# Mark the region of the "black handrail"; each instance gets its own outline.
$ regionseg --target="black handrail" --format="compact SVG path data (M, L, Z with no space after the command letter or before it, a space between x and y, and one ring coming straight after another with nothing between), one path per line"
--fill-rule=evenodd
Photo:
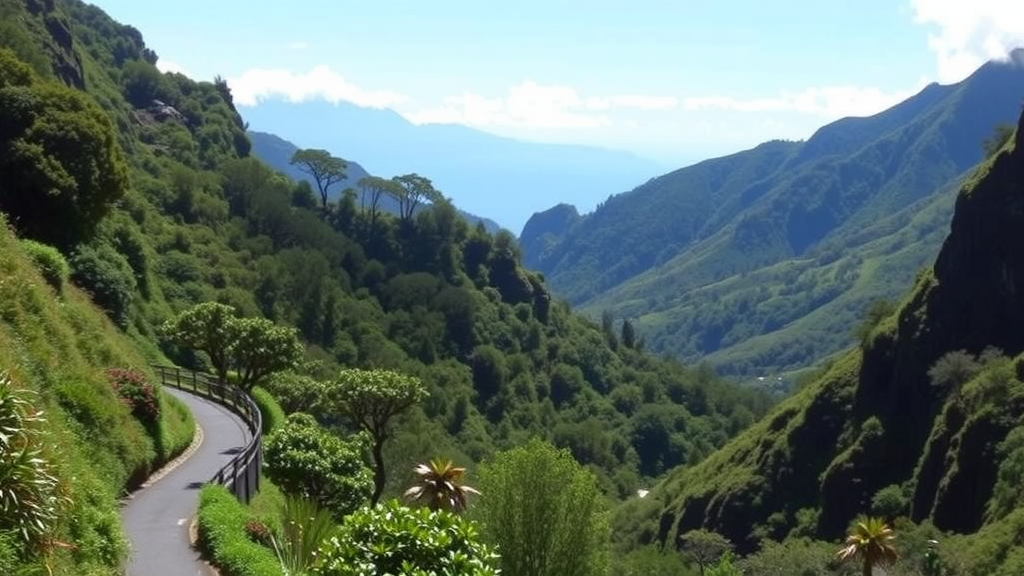
M152 365L154 371L159 375L162 385L169 386L205 397L230 409L241 417L251 432L251 438L242 451L236 455L211 478L210 482L225 486L242 502L248 503L259 489L262 460L262 416L256 404L248 394L235 385L221 382L211 375L171 366Z

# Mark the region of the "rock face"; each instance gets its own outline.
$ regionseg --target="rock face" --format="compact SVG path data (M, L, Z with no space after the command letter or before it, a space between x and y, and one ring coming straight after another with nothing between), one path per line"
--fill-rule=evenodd
M532 215L524 226L519 239L524 253L524 263L528 268L538 269L545 252L545 247L554 242L565 234L580 218L576 207L568 204L559 204L549 209Z
M1013 144L984 165L959 194L950 232L933 267L919 276L917 285L896 316L881 323L860 351L852 351L812 388L782 404L771 417L698 466L669 477L652 497L670 503L661 509L658 531L647 533L664 543L675 541L677 535L701 525L730 537L743 549L753 548L752 526L767 527L769 535L780 538L798 523L798 512L807 507L821 510L813 529L820 538L838 538L852 518L870 509L872 497L881 489L895 484L909 488L909 515L916 521L929 519L940 529L973 533L986 521L986 506L996 482L999 463L996 447L1024 415L1024 362L1009 364L1004 380L968 397L932 386L928 371L942 355L958 349L977 354L992 346L1012 358L1024 352L1024 120L1022 116Z

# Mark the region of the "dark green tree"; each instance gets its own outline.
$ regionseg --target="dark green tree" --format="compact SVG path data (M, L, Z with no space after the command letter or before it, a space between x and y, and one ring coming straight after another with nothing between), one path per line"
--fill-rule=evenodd
M694 560L698 565L701 575L704 576L706 569L719 561L722 556L732 550L733 546L729 540L720 534L703 529L699 529L686 532L680 536L678 546L680 550Z
M433 187L432 182L427 178L413 173L395 177L391 180L398 186L389 189L388 193L393 195L399 207L399 217L404 222L410 221L417 207L425 202L436 202L442 195Z
M321 207L323 211L327 211L329 191L330 187L346 178L347 163L343 160L333 156L325 150L319 149L302 149L295 152L290 161L292 165L296 165L299 170L311 176L316 184L321 200Z

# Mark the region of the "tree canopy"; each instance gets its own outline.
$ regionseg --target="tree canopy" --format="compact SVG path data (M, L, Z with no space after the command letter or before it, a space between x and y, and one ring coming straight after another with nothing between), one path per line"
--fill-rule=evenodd
M291 164L295 165L302 171L310 175L314 180L321 198L322 209L326 212L328 204L329 190L331 186L345 179L347 165L345 161L332 155L324 149L303 149L295 152L292 157Z

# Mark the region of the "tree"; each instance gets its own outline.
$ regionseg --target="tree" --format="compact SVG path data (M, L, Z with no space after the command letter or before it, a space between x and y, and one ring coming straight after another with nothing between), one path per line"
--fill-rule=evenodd
M347 165L345 161L332 155L324 149L302 149L296 151L291 158L290 163L297 166L299 170L311 176L314 180L321 198L322 210L327 211L329 187L345 179Z
M265 471L268 477L287 494L309 498L331 511L336 518L340 518L363 506L370 495L372 483L370 471L363 462L361 454L362 447L359 442L348 442L324 429L308 414L296 413L289 416L284 426L267 436L264 446Z
M175 318L164 323L162 331L167 339L178 346L207 353L216 376L220 382L226 382L230 364L230 348L235 338L234 323L235 311L233 307L215 302L205 302L188 309Z
M845 546L836 552L836 558L840 561L850 561L859 559L862 563L862 576L872 576L874 566L891 566L898 558L898 554L892 544L895 537L892 529L882 520L878 518L870 517L857 522L850 532L846 539Z
M946 392L953 392L958 398L961 387L975 376L983 367L976 358L965 350L955 350L946 353L935 362L928 370L928 375L932 385Z
M215 302L205 302L188 309L162 326L162 331L167 339L176 345L206 353L219 381L226 382L229 370L234 368L238 374L238 385L248 392L264 378L275 372L292 368L301 360L303 348L298 339L295 329L277 326L271 321L261 318L237 318L234 307Z
M412 500L425 500L429 508L433 510L446 510L453 513L457 513L465 510L469 494L481 494L476 489L460 483L465 473L465 467L454 467L452 460L430 460L428 464L420 463L414 468L414 472L417 476L417 483L406 491L404 496Z
M624 319L621 328L621 340L624 346L631 349L635 348L637 343L636 332L631 322L627 319Z
M234 340L231 344L230 351L233 363L238 372L238 384L244 391L249 391L264 378L273 373L293 368L301 361L303 354L303 347L298 338L296 329L288 327L281 327L264 318L232 318Z
M1003 147L1015 133L1016 127L1009 124L999 124L993 129L993 133L983 141L982 146L984 158L988 158L1000 151Z
M7 49L0 49L0 158L0 210L10 215L10 222L24 235L64 249L90 238L102 218L128 188L128 170L110 118L89 96L58 83L40 80Z
M343 369L335 380L327 385L326 393L328 406L371 436L371 452L374 463L374 489L371 499L371 505L376 505L384 489L386 477L383 455L383 445L391 436L390 424L393 417L409 408L427 396L427 390L418 378L386 369Z
M576 462L568 451L558 449L543 440L534 439L526 444L498 454L479 469L480 486L486 497L480 499L474 509L482 520L482 531L487 541L497 545L501 552L502 573L520 576L587 576L607 573L608 564L607 553L610 535L605 501L593 473Z
M399 216L402 221L408 222L419 205L424 202L434 202L442 196L433 186L430 180L417 174L413 173L395 177L391 180L399 186L388 189L388 192L393 195L399 206Z
M703 529L698 529L686 532L680 536L678 546L681 551L689 556L698 564L701 576L704 576L706 569L719 562L723 555L732 550L733 544L721 534Z
M316 573L325 576L362 576L368 574L387 574L395 576L420 576L428 574L443 574L465 576L497 576L496 564L497 556L488 546L480 542L474 525L468 520L444 511L406 508L395 501L390 501L381 506L364 508L347 517L336 536L320 549Z

